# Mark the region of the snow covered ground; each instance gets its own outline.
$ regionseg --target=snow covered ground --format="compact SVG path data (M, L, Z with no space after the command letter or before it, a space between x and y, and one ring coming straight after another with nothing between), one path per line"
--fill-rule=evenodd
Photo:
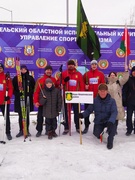
M41 137L37 138L35 136L36 133L35 126L31 121L36 120L36 115L31 115L31 120L30 131L32 135L30 142L28 138L26 142L23 142L23 137L17 138L15 136L18 132L18 116L11 116L11 124L13 140L10 141L6 140L6 144L0 144L0 180L90 180L130 180L135 178L135 136L133 133L130 137L125 136L126 129L125 122L120 121L118 129L118 134L115 138L114 143L114 147L111 151L106 148L107 134L104 135L103 143L99 143L101 142L92 135L93 121L91 125L88 133L82 136L82 146L80 143L80 139L79 134L75 132L74 123L72 123L72 135L62 135L58 137L51 140L48 140L47 136L43 133ZM0 141L2 134L3 118L4 117L0 116ZM61 133L63 130L63 126L61 126Z

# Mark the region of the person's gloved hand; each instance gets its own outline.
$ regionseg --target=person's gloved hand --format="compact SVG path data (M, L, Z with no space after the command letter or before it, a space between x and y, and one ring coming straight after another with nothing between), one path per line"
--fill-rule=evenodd
M113 123L112 122L108 122L107 125L108 134L110 132L113 126Z
M64 82L68 82L70 79L70 77L68 75L64 80Z
M81 118L83 118L83 114L81 113L79 113L79 118L83 119Z
M9 96L5 96L5 101L11 100L10 99L10 97Z
M19 92L19 93L20 98L23 94L22 92Z

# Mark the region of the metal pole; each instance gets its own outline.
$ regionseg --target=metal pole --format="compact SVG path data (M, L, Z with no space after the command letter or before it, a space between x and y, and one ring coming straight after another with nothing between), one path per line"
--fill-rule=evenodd
M7 11L11 13L11 21L13 21L13 14L12 10L6 9L8 8L0 7L2 9Z
M66 10L67 22L67 26L69 26L69 1L67 0L66 3Z

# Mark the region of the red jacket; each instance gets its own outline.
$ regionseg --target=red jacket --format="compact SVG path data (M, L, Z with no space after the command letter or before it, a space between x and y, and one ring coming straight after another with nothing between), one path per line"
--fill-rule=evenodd
M90 70L83 75L84 83L87 85L89 85L89 90L87 91L92 91L94 93L94 97L96 97L98 93L98 87L100 83L105 83L105 77L103 73L97 69L93 71L92 69Z
M6 81L6 77L3 71L1 74L0 72L0 105L4 105L5 103L5 99L4 101L6 93L6 87L8 90L8 95L11 99L13 92L13 88L11 79L7 80ZM8 99L7 104L10 104L12 102L9 100Z
M64 87L64 90L67 91L84 91L84 85L83 78L82 74L75 69L71 71L69 70L63 71L62 74L62 83ZM68 82L64 82L64 80L68 75L70 79Z
M47 76L45 73L44 76L43 76L36 81L36 83L34 93L34 104L38 102L39 104L39 95L42 88L43 90L45 85L45 81L48 77L49 78L53 81L54 85L56 84L56 79L53 77Z

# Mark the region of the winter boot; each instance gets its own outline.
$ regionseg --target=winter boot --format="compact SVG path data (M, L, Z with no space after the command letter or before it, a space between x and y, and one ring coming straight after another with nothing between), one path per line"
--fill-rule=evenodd
M53 137L57 137L58 136L55 131L52 131L52 135Z
M61 134L65 135L69 133L69 129L65 129L63 133Z
M116 125L116 130L115 135L117 135L118 134L117 129L118 125L118 121L117 119L115 123Z
M19 131L19 132L16 136L17 138L23 136L23 131Z
M36 137L40 137L41 136L41 132L38 131L36 135Z
M11 134L5 134L7 135L7 139L10 140L12 140L12 138Z
M113 143L109 143L108 141L107 146L107 147L109 150L113 148Z
M51 139L53 138L52 134L52 131L48 131L48 139L52 140Z
M90 127L85 127L85 128L82 132L82 134L86 134L88 132L89 128Z

